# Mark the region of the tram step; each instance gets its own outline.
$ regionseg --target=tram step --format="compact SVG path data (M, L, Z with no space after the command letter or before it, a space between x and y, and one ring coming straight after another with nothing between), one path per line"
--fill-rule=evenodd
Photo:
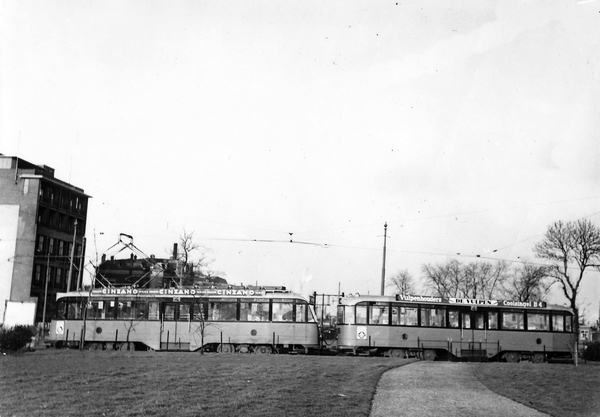
M482 361L487 359L487 351L485 350L461 350L461 357L474 361L478 361L476 360Z

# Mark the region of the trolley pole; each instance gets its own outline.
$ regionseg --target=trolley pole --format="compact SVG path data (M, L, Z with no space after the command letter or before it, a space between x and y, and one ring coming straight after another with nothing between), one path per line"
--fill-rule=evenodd
M384 295L385 285L385 274L386 254L386 249L387 229L387 222L385 222L384 227L384 235L383 256L383 265L382 269L381 288L381 293L382 297Z

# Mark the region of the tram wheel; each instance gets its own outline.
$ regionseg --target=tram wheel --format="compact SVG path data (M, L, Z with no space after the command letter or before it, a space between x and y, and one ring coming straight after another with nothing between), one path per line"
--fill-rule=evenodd
M533 363L539 364L545 362L545 355L542 353L537 352L539 353L534 353L532 359Z
M390 357L399 358L406 358L406 353L407 353L406 349L390 349L389 354Z
M504 354L504 357L508 363L518 363L520 360L520 354L516 352L508 352Z
M437 352L435 350L431 349L426 349L423 354L423 358L427 361L433 361L435 360L437 356Z
M272 352L272 350L270 346L262 345L258 345L260 346L255 346L253 352L256 354L271 354Z
M224 343L226 344L219 344L218 349L217 347L217 352L222 353L232 353L234 352L234 348L233 345Z
M93 343L89 343L89 350L103 350L103 345L102 343L94 342Z
M119 345L119 350L122 351L126 351L133 350L132 345L133 344L126 342L124 342Z

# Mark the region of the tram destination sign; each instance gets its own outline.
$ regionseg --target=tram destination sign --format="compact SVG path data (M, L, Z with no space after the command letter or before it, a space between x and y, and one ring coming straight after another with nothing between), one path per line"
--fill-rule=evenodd
M448 298L432 296L408 295L399 294L395 297L399 301L403 301L419 303L439 303L456 304L474 306L490 306L528 308L545 308L548 304L544 301L517 301L505 300L487 299L465 298Z
M175 288L163 289L151 289L129 288L104 288L99 291L94 291L93 294L100 295L143 296L172 296L176 297L185 296L229 296L240 297L262 296L266 293L264 290L244 289L197 289L191 288L179 289Z

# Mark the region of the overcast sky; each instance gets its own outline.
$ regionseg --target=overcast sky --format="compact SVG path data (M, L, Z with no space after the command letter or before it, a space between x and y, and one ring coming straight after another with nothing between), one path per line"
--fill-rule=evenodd
M210 248L211 267L233 283L283 285L302 291L380 293L385 221L388 225L386 277L406 268L418 281L422 265L455 258L463 262L495 259L536 261L531 249L553 221L588 218L600 226L600 2L594 1L216 1L1 1L0 88L0 152L56 168L56 177L83 188L91 196L86 233L91 260L117 242L120 232L134 236L134 244L150 255L165 256L184 229L194 233L197 242ZM581 300L587 316L597 318L600 299L600 274L590 273Z

